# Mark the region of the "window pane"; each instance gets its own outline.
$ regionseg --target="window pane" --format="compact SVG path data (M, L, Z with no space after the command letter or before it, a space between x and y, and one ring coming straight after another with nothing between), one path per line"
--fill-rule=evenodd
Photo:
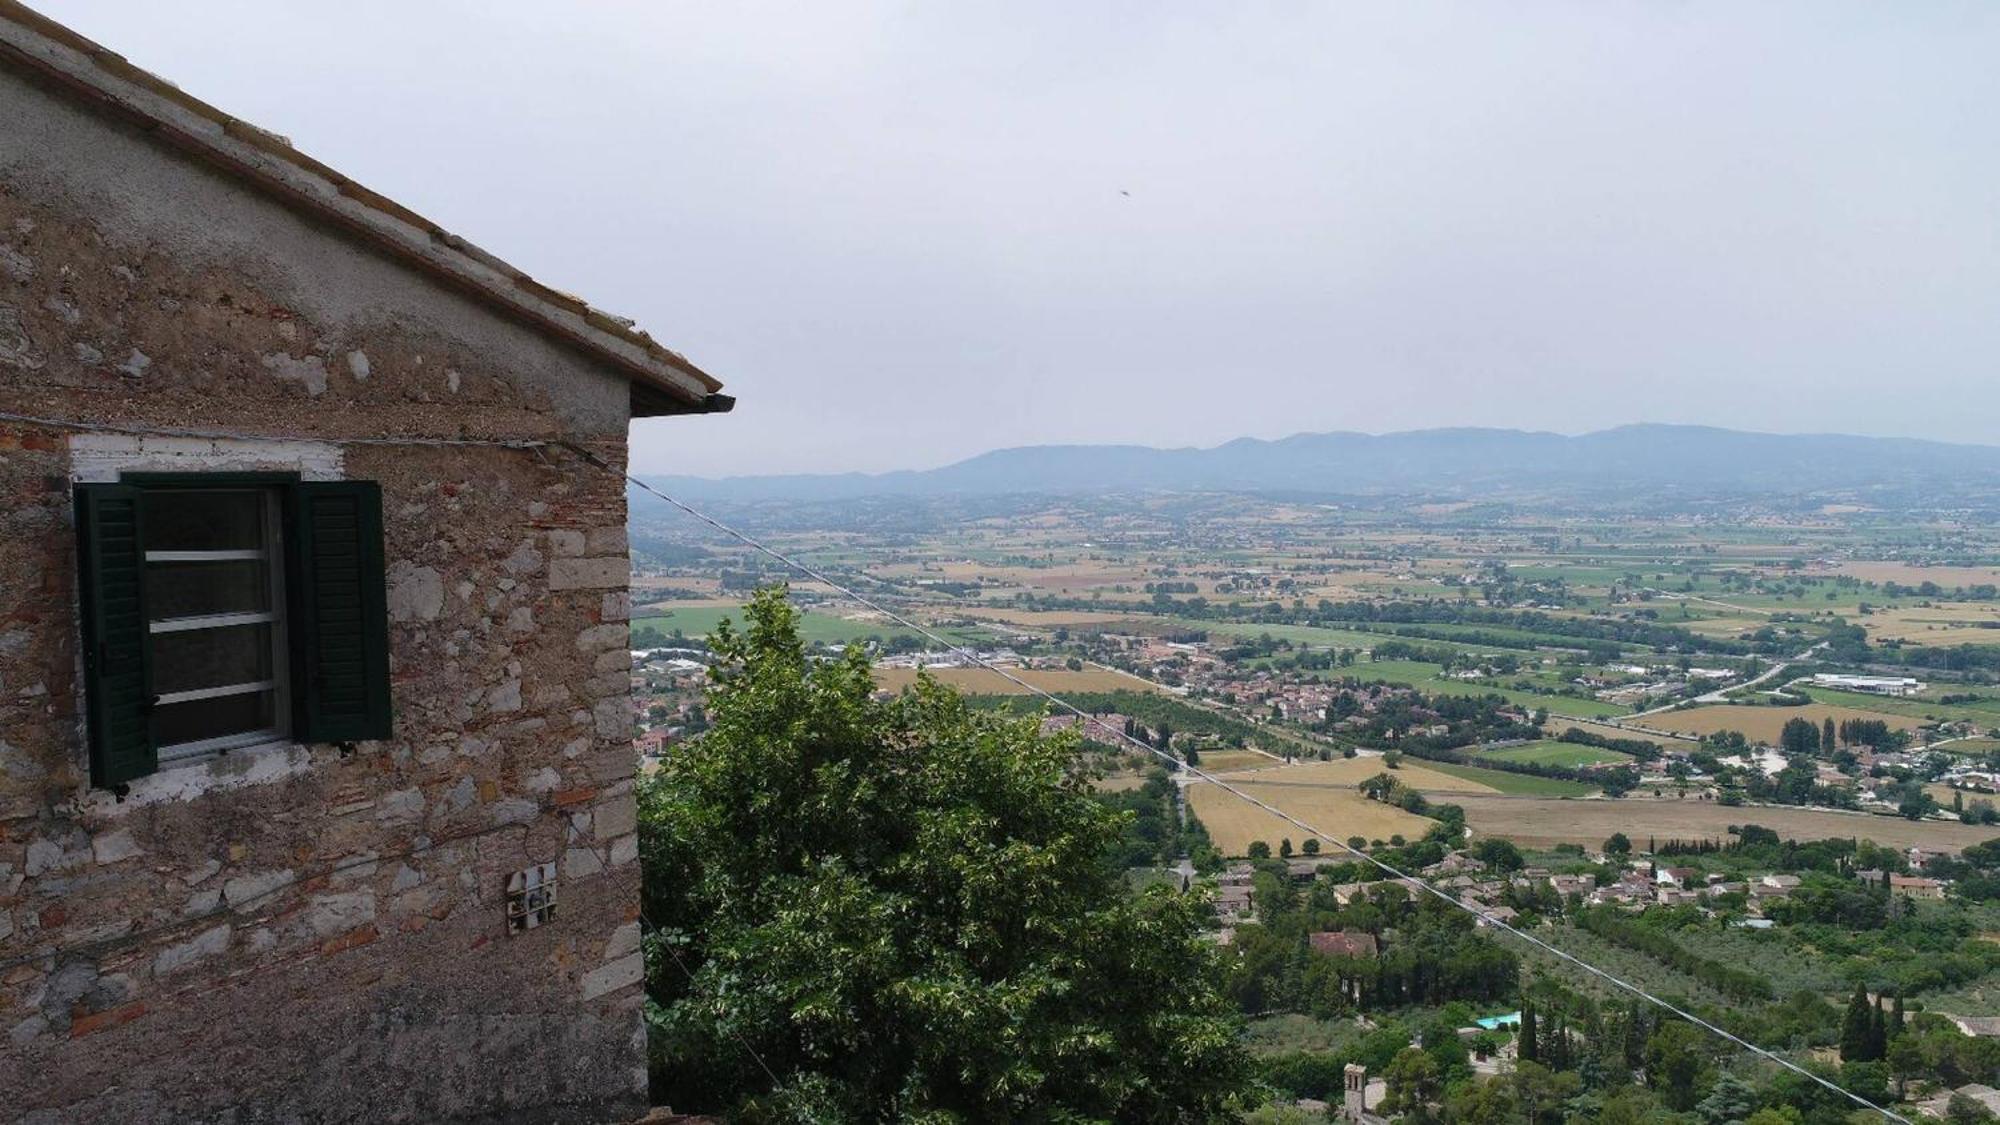
M175 618L237 612L260 612L270 609L269 587L264 560L231 560L200 562L156 562L148 564L146 575L147 612L151 620L158 621Z
M263 494L252 490L201 491L195 490L155 489L145 493L145 548L150 551L218 550L256 549L263 547Z
M161 694L272 679L273 641L268 623L154 634L152 658L154 693Z
M152 712L153 735L157 745L165 746L274 727L273 692L264 692L222 697L156 707Z

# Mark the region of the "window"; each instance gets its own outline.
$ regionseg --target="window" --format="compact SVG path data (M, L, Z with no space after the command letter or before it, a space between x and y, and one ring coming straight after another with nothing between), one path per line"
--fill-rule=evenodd
M80 582L85 646L85 699L93 784L116 787L171 763L285 738L309 742L347 742L387 737L390 732L379 490L370 482L305 482L278 474L129 474L118 483L77 486Z
M158 759L164 762L282 737L288 733L285 625L282 550L280 493L275 488L190 488L151 489L145 494L147 534L143 546L148 655L153 674L150 727Z

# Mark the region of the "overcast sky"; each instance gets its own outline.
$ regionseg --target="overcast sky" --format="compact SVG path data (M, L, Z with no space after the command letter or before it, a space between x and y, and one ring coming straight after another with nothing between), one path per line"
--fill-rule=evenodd
M635 423L633 463L644 470L709 475L933 466L994 447L1052 442L1218 443L1237 436L1482 424L1575 432L1642 420L2000 441L2000 4L1878 3L947 3L383 2L37 0L47 13L568 291L632 318L729 384L736 414Z

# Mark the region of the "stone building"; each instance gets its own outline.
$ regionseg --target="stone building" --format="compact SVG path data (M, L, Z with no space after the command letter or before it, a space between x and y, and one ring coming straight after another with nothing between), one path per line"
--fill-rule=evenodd
M0 1121L609 1121L645 1108L623 466L630 418L727 410L718 383L632 326L533 280L463 240L9 0L0 0L0 680Z

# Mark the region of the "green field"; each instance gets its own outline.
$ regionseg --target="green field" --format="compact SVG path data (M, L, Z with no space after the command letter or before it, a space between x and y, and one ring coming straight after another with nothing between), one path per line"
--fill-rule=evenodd
M2000 726L2000 699L1988 699L1966 704L1943 704L1918 698L1893 698L1870 694L1826 689L1800 684L1795 690L1819 702L1911 718L1950 721L1968 721L1987 726Z
M1411 661L1359 662L1351 668L1337 670L1338 675L1353 675L1365 681L1380 681L1404 683L1435 694L1466 696L1498 695L1524 708L1545 708L1555 714L1596 718L1619 716L1629 713L1627 708L1597 700L1520 691L1496 686L1480 681L1463 681L1446 678L1440 665Z
M1551 740L1546 740L1525 745L1482 752L1479 757L1487 759L1574 768L1596 765L1625 763L1632 760L1629 755L1609 749Z
M1442 762L1425 759L1419 763L1425 768L1487 785L1503 794L1540 797L1585 797L1597 792L1596 787L1578 782ZM1437 799L1447 803L1451 800L1450 794L1440 794Z
M854 621L828 614L806 611L799 613L800 632L806 642L842 644L873 637L886 640L895 637L921 637L917 632L886 622ZM685 637L700 638L710 635L724 618L729 619L734 627L740 627L745 619L739 607L686 606L662 611L646 611L632 620L633 628L648 625L667 635L678 629ZM957 643L990 645L994 639L992 635L977 630L939 628L933 631Z
M1394 641L1473 654L1493 655L1506 652L1525 657L1530 655L1519 651L1449 641L1398 637L1388 634L1335 629L1313 626L1212 621L1182 617L1156 617L1136 612L1134 618L1150 618L1178 629L1208 632L1211 636L1254 640L1264 635L1298 644L1312 645L1315 649L1341 648L1368 650L1386 641ZM1365 662L1340 671L1359 674Z

